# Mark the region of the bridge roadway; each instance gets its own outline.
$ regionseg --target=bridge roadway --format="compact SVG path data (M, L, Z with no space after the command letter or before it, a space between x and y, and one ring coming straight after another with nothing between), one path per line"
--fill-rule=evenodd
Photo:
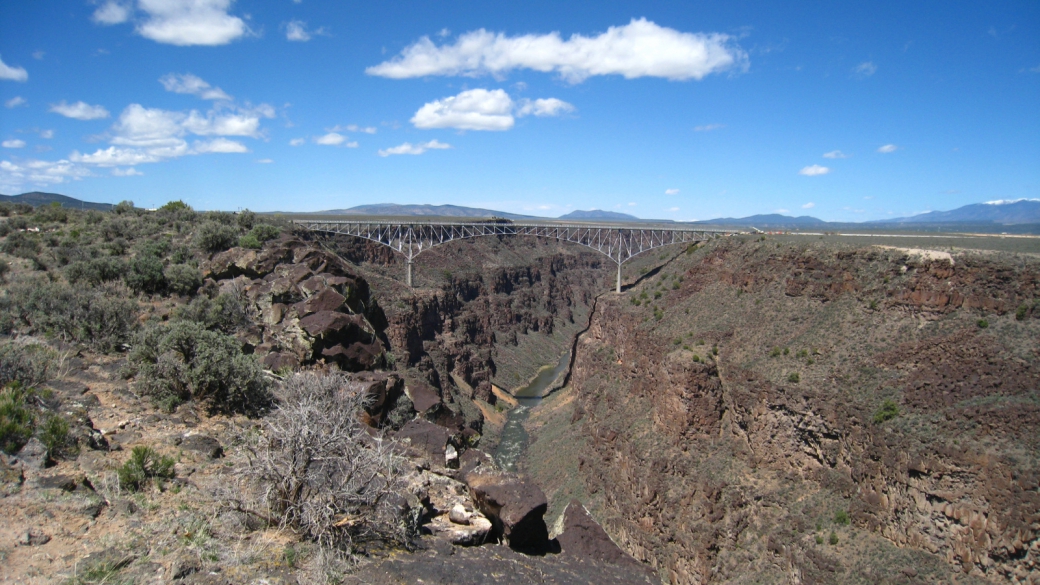
M412 265L415 257L427 249L460 239L487 236L534 236L579 244L604 254L617 264L617 292L621 293L621 270L623 263L640 254L657 248L682 243L702 242L712 238L731 235L739 232L730 230L702 228L679 224L641 223L588 223L557 221L534 221L472 220L387 217L343 220L320 217L297 219L293 223L312 231L353 236L380 243L404 255L407 267L407 286L412 287Z

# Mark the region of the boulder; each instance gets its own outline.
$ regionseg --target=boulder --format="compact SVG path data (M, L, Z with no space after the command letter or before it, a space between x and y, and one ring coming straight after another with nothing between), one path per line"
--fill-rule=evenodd
M40 546L46 544L52 540L50 536L36 529L31 529L22 532L18 539L18 544L21 546Z
M360 371L374 368L380 361L382 354L382 348L378 342L367 343L357 342L346 345L335 345L321 350L321 355L329 360L337 363L343 369L349 371Z
M209 436L198 434L193 434L185 437L176 444L181 449L196 452L202 454L205 458L214 459L223 456L223 449L219 442L214 438Z
M17 459L27 467L38 470L46 468L50 462L46 446L36 437L32 437L17 454Z
M363 324L363 317L356 315L352 315L331 311L318 311L305 317L300 320L300 325L307 333L313 337L324 337L352 326L362 328Z
M614 543L605 531L588 512L578 500L573 499L568 505L564 512L563 518L564 530L557 538L562 554L579 558L611 564L620 565L643 566L637 560L627 554Z
M408 383L405 388L406 393L413 404L414 409L419 413L423 413L427 411L441 403L441 399L438 393L432 387L425 383L416 381Z
M274 351L269 353L262 358L261 362L266 368L276 372L285 368L294 369L300 367L300 361L296 356L290 353Z
M449 430L428 421L420 419L414 419L402 426L395 436L398 441L407 442L415 449L430 456L436 462L443 462L445 458L446 448L451 435Z
M493 522L496 536L501 536L511 548L534 552L545 552L549 545L548 530L544 520L544 515L547 509L547 500L541 489L531 481L514 474L491 474L471 473L465 478L470 490L471 497L481 512Z

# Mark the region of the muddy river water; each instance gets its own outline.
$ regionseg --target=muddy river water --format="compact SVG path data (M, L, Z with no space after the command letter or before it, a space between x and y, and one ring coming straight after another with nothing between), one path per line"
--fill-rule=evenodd
M529 383L512 394L518 400L518 406L509 411L494 458L501 468L508 471L515 471L517 464L527 447L529 439L523 423L528 417L530 409L540 404L543 397L569 365L570 352L561 356L557 364L543 366Z

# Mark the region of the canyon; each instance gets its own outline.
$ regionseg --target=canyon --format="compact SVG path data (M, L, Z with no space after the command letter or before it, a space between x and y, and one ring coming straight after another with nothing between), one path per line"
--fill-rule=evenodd
M209 256L200 266L206 289L243 297L251 322L234 333L241 346L277 377L298 369L343 371L379 399L361 415L367 424L399 439L416 463L411 476L436 515L417 552L372 550L350 579L362 582L481 582L481 575L511 575L514 581L591 582L601 575L632 582L944 583L981 582L1035 583L1040 554L1040 352L1040 262L1036 254L963 249L940 253L785 236L741 236L652 251L626 265L624 291L613 293L614 265L588 249L531 238L485 237L424 251L413 289L402 284L403 259L371 242L299 232L282 236L255 250L235 248ZM236 582L236 576L290 583L303 579L290 561L270 561L270 551L309 550L299 535L254 527L242 516L219 511L219 493L245 437L260 427L248 417L215 415L188 403L171 415L156 411L118 372L125 358L77 350L55 392L81 413L83 439L102 434L109 444L47 469L5 473L5 506L16 515L4 539L28 525L41 526L66 552L44 562L29 544L4 550L41 582L70 569L87 536L111 545L130 532L144 549L126 564L141 581L166 579L186 567L185 582ZM137 500L102 487L122 445L169 443L185 454L177 476L212 518L209 546L266 550L237 568L157 554L159 528L186 516L183 498L168 491ZM569 352L565 371L524 422L528 444L514 475L495 471L492 461L517 390ZM537 521L513 519L490 503L503 490L526 494ZM506 547L447 545L485 517ZM548 548L529 555L519 535L530 522L542 522ZM74 478L73 489L50 495L40 482L57 474ZM148 318L167 319L183 299L151 303ZM225 454L211 458L205 441L183 442L196 434L212 437ZM452 524L446 519L457 504L472 519Z

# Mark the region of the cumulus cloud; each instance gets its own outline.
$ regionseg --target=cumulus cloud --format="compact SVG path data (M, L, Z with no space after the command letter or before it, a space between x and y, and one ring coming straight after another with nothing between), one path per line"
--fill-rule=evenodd
M860 64L853 68L853 73L858 76L863 77L868 77L872 75L876 72L877 66L873 63L869 61Z
M699 125L694 128L694 131L699 132L707 132L723 128L726 126L723 124L715 124Z
M0 80L8 80L22 82L27 81L28 77L27 71L21 67L13 67L9 66L3 62L2 58L0 58Z
M473 89L426 104L419 109L410 121L419 129L450 128L469 130L502 131L511 129L515 123L514 112L518 117L533 115L542 117L553 116L574 110L574 106L556 98L530 100L524 99L517 105L504 90Z
M9 109L24 105L28 102L21 96L16 96L6 101L5 102L5 107Z
M311 40L314 35L320 35L327 34L326 29L323 27L308 32L305 21L293 20L286 24L286 37L288 41L303 42Z
M0 162L0 185L6 190L12 187L17 187L26 183L41 185L53 185L63 183L70 180L78 180L91 174L90 170L64 159L57 161L29 160L17 164L6 160Z
M462 92L457 95L428 103L421 107L410 120L419 129L452 128L471 130L504 131L513 127L514 121L512 113L514 103L504 90L475 89Z
M291 139L289 143L291 147L292 146L300 146L306 143L306 139L302 138L294 138L296 139Z
M88 120L101 119L109 117L109 112L101 105L93 106L81 101L71 104L67 104L64 100L57 104L52 104L49 111L71 118L84 121Z
M98 24L109 25L119 24L125 22L129 19L131 12L131 8L128 2L122 2L115 0L107 0L96 9L92 16L92 20Z
M26 147L26 143L22 140L18 139L10 139L8 140L4 140L0 145L4 148L9 148L14 149Z
M520 102L520 106L517 110L517 116L534 115L540 117L547 117L556 116L566 112L570 112L575 109L573 105L564 101L554 98L531 100L525 99Z
M885 154L891 153L896 151L899 147L893 144L887 144L877 148L877 152Z
M113 168L110 173L114 176L124 177L133 176L141 176L145 174L135 168L131 167L126 169L120 168Z
M202 45L211 46L226 44L245 35L248 29L243 20L228 13L233 0L138 0L138 6L146 15L142 22L136 27L136 32L146 38L161 43L182 46Z
M532 34L512 37L482 29L460 35L454 44L438 46L426 36L404 49L395 59L365 69L367 74L397 79L435 75L456 76L502 75L514 69L531 69L543 72L555 72L571 83L578 83L593 75L621 75L629 79L648 76L677 80L700 79L709 74L747 66L747 53L733 42L733 37L719 33L687 33L664 27L642 18L623 26L612 27L594 38L576 34L564 41L558 32L541 35Z
M76 150L69 158L74 162L108 167L113 166L129 166L146 163L158 162L162 157L148 153L142 150L122 148L111 146L106 149L99 149L91 154L81 154Z
M213 87L208 83L200 78L192 74L175 74L171 73L160 78L160 82L166 90L176 93L195 95L203 99L214 100L230 100L233 98L219 88Z
M844 159L849 156L839 150L834 150L821 155L825 158L832 159Z
M242 143L224 138L218 138L208 141L195 141L193 145L193 152L198 154L211 153L246 153L250 150Z
M679 193L679 189L671 188L673 189L666 189L665 194L668 195L675 195Z
M330 132L322 136L316 137L315 136L314 141L316 144L330 146L341 146L349 148L356 148L359 144L355 141L347 141L346 137L336 132Z
M439 142L435 139L425 143L413 144L407 142L398 146L378 151L379 156L384 157L392 155L400 155L404 154L413 155L417 155L422 154L428 150L435 149L448 149L452 147L448 144Z
M804 209L811 209L815 207L815 203L813 202L809 202L800 206Z
M832 170L830 168L814 164L803 168L798 173L805 176L817 176L827 174Z

